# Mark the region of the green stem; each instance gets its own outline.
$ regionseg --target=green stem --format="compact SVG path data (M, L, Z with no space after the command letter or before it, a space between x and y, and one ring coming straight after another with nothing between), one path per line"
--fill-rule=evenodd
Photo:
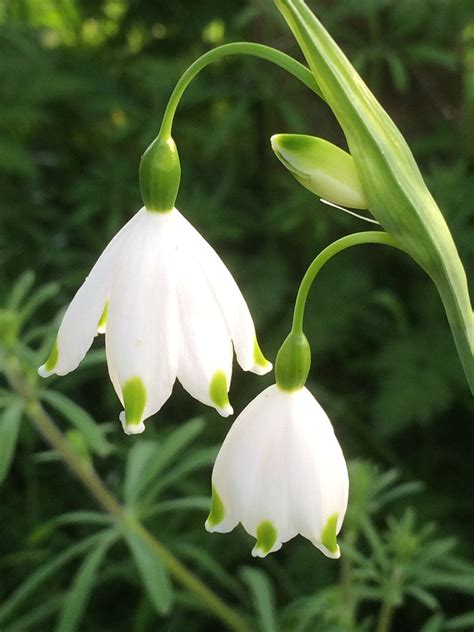
M74 474L96 500L119 524L145 541L161 560L175 580L192 593L219 619L231 630L238 632L249 632L249 627L240 614L221 600L219 596L215 593L183 564L136 519L128 514L126 510L108 490L93 468L76 453L69 442L44 409L34 392L17 359L10 358L5 373L8 381L13 390L24 399L26 412L34 424L51 446L57 450Z
M322 93L311 71L305 66L291 57L274 48L251 42L237 42L222 45L207 52L195 61L183 74L174 88L165 111L159 135L163 134L164 137L170 137L174 117L180 100L188 85L197 74L209 64L217 60L230 55L251 55L268 61L275 64L288 72L303 83L322 98Z
M388 586L385 591L385 597L382 603L377 624L376 632L390 632L392 626L392 622L395 611L394 601L391 595L398 590L402 580L403 570L401 567L395 567L390 578Z
M295 304L292 328L292 333L300 335L303 333L303 325L305 306L309 291L316 276L323 266L335 255L350 247L363 244L382 244L391 246L403 250L396 241L387 233L379 231L365 231L346 236L332 243L319 253L310 265L305 274L299 287Z

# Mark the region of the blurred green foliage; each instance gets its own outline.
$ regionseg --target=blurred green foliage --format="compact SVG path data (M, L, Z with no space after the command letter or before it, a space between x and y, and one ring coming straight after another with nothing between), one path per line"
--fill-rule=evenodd
M308 304L306 332L314 352L309 386L329 413L351 466L351 499L338 562L327 560L300 537L263 562L250 558L250 538L240 529L227 536L205 534L203 526L209 502L209 479L213 458L230 425L183 393L180 387L140 438L124 437L117 419L119 406L107 377L101 340L96 343L79 370L67 377L40 383L35 373L53 339L61 312L111 236L140 206L137 171L140 155L155 135L168 97L181 72L201 53L222 42L250 39L277 46L296 55L296 47L269 0L245 0L157 3L150 0L4 0L0 5L0 308L1 364L9 353L19 357L46 406L83 457L93 463L108 485L174 553L230 602L248 611L256 629L266 632L375 630L380 617L393 616L393 630L470 630L474 626L473 599L474 506L472 502L473 407L438 296L429 280L402 254L370 246L339 256L319 275ZM174 136L180 151L183 174L178 206L220 253L248 298L266 354L273 358L288 329L297 285L313 256L333 239L366 226L321 204L290 177L273 157L268 139L275 132L311 133L343 145L342 135L328 109L294 80L261 61L241 58L225 60L206 70L187 91L176 118ZM147 552L121 536L23 418L23 403L2 384L0 391L0 628L6 632L57 630L188 630L191 613L193 630L223 629L188 594L171 587L164 569L147 565ZM474 8L471 0L312 0L308 2L355 63L407 137L450 226L469 276L474 268ZM231 400L237 412L270 381L234 371Z

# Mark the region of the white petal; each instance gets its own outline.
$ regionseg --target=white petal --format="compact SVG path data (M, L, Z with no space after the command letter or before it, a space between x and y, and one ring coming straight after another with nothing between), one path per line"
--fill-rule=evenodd
M178 370L178 379L186 390L194 397L203 403L214 407L223 417L233 413L227 395L230 386L232 370L232 343L221 311L199 265L194 260L187 235L181 232L178 237L177 264L177 288L181 337Z
M223 313L235 350L238 362L242 368L261 375L270 371L272 367L271 363L266 360L261 352L257 342L254 324L247 304L237 284L229 271L216 252L200 234L181 214L179 218L181 232L188 235L190 247Z
M57 358L56 363L48 361L38 369L40 376L46 377L52 374L65 375L77 367L89 349L96 334L98 326L110 289L112 278L117 265L117 259L123 244L143 215L146 211L141 208L117 234L106 247L82 285L77 292L70 304L63 318L57 337Z
M248 533L258 538L252 555L263 556L280 548L282 543L300 533L309 539L328 557L339 557L339 550L334 540L342 524L347 505L348 481L346 464L329 419L311 394L305 388L289 393L274 385L265 390L249 404L233 424L218 454L212 476L213 486L221 500L221 510L210 514L206 527L210 530L225 532L230 530L240 521Z
M134 410L133 419L128 418L132 413L129 409L126 422L130 426L126 432L141 432L143 420L157 412L170 395L176 376L178 349L177 306L175 284L175 249L174 212L158 213L146 211L133 233L124 245L111 289L106 334L106 348L109 373L117 393L123 404L127 396L127 387L132 385L131 396L137 399L137 392L140 401L132 402Z
M337 516L337 524L334 535L339 532L346 511L348 498L348 477L347 468L343 454L327 415L309 391L305 387L293 395L294 409L292 415L294 448L289 451L294 462L291 467L298 471L297 481L293 476L290 491L292 502L291 511L297 531L312 541L327 557L339 557L339 551L330 551L321 541L323 531L332 517Z

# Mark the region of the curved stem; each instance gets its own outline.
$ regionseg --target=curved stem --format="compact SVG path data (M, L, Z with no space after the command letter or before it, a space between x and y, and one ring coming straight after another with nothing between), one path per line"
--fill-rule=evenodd
M292 332L298 334L302 334L305 307L310 288L316 276L323 266L335 255L350 247L363 244L382 244L391 246L403 250L396 241L387 233L379 231L365 231L346 236L334 242L321 251L309 266L300 284L295 304L292 328Z
M50 445L59 452L67 465L99 504L121 525L127 530L132 532L145 541L161 560L175 580L192 593L219 619L231 630L238 632L249 632L249 627L241 615L227 604L183 564L134 517L128 514L126 510L110 492L92 467L77 454L67 439L60 431L45 410L34 392L17 359L11 357L5 371L6 377L12 389L24 399L26 411L31 420Z
M191 81L201 70L214 61L230 55L249 55L264 59L273 63L290 73L322 98L322 94L312 72L305 66L291 57L280 51L271 47L251 42L237 42L222 45L207 52L195 61L183 74L174 88L165 111L159 135L171 136L171 132L174 116L181 97Z

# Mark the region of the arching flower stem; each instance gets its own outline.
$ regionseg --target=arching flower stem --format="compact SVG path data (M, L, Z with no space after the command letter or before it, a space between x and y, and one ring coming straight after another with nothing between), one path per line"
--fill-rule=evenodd
M266 60L285 70L304 84L319 96L323 98L319 87L314 77L308 68L288 55L271 47L251 42L237 42L222 45L207 52L195 61L183 74L174 88L165 111L159 135L163 138L167 138L171 136L173 120L180 100L189 84L198 73L208 65L213 62L231 55L249 55Z
M313 282L317 274L325 264L337 254L353 246L365 244L381 244L391 246L403 251L400 245L387 233L380 231L364 231L345 236L337 240L328 246L318 254L308 268L303 278L299 287L295 304L291 334L299 335L303 334L303 324L306 301Z

